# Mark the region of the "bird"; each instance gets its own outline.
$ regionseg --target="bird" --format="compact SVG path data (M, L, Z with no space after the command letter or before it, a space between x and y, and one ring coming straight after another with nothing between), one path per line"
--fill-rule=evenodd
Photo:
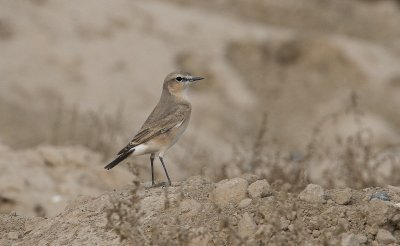
M165 165L164 156L167 150L175 144L186 129L190 120L191 110L191 105L187 93L189 86L195 82L204 79L203 77L197 77L185 72L172 72L165 77L162 90L161 96L157 104L142 126L130 142L122 149L118 152L117 157L104 167L108 171L130 156L136 156L150 154L152 186L155 186L154 175L154 161L157 156L163 167L169 186L173 185Z

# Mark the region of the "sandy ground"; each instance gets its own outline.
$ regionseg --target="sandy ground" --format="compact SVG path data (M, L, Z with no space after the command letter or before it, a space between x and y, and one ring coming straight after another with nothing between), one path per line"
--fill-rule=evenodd
M70 203L63 212L53 218L29 218L17 215L0 215L0 236L2 245L87 245L241 245L378 245L395 244L400 241L399 227L400 219L400 204L399 187L379 188L370 188L362 190L341 189L325 190L320 186L311 184L301 193L292 193L284 189L278 190L270 186L266 180L257 180L257 177L248 175L243 178L224 180L216 184L201 176L192 177L181 183L174 183L173 187L150 188L145 185L138 189L130 188L119 190L96 197L83 196ZM288 184L279 184L279 188L291 186Z
M2 0L0 6L0 229L0 245L40 245L81 244L118 245L120 237L126 237L123 243L153 244L181 242L196 245L246 244L291 245L372 245L395 244L400 242L398 210L400 177L400 118L398 112L400 101L400 2L391 0L369 1L272 0L236 1L231 0L209 1L176 0L172 1L85 0L77 4L68 0L54 1L47 0L11 1ZM150 171L148 156L133 158L107 173L102 168L135 133L158 100L164 76L173 70L185 70L207 79L193 87L190 93L193 109L190 126L180 141L166 156L167 166L175 185L170 188L171 204L164 202L165 187L149 188ZM256 176L228 187L222 194L217 192L222 179L235 180L245 172ZM253 197L250 187L256 179L266 179L270 185L263 195ZM224 194L240 194L225 204L220 204ZM164 174L157 162L156 169L157 180L164 181ZM309 183L323 186L311 186L313 196L303 192ZM142 185L137 191L130 186L133 178ZM140 170L138 176L132 175L135 166ZM118 223L118 213L126 213ZM380 191L374 200L370 196Z

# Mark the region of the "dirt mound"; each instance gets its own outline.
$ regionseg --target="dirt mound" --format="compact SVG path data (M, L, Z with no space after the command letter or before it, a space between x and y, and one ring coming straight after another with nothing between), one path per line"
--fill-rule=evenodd
M0 213L9 213L14 211L20 214L32 216L53 216L59 213L71 199L75 199L76 195L98 195L107 190L128 184L132 177L127 170L121 169L111 172L105 172L100 164L102 163L100 155L81 147L63 147L41 146L30 150L20 151L15 151L6 147L0 148L0 169L2 170L0 174Z
M291 192L286 184L269 184L264 180L255 181L256 177L250 175L243 178L236 178L222 181L216 184L203 177L197 176L167 188L161 187L151 188L145 185L131 187L103 194L97 197L81 197L70 203L62 213L53 218L45 219L31 219L15 215L0 215L1 245L70 244L96 244L119 245L122 238L124 244L138 243L142 245L151 244L175 245L179 244L204 245L240 244L257 245L261 242L276 245L297 245L301 244L318 245L324 244L331 245L375 245L392 244L400 241L400 188L391 186L387 188L370 188L362 190L341 189L325 190L317 185L310 184L301 192Z

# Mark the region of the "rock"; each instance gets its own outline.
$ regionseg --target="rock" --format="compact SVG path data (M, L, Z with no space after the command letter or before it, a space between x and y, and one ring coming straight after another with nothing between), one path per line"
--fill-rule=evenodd
M369 205L366 210L367 218L369 224L373 225L377 225L379 226L389 222L397 214L396 212L396 208L393 206L391 206L384 201L376 199L369 201Z
M250 238L257 230L257 226L254 221L252 217L246 212L241 219L238 224L238 233L240 237L245 238Z
M192 216L197 215L201 208L201 204L195 200L191 199L186 199L181 202L179 207L180 213L180 214L184 214L186 216Z
M323 188L319 185L313 184L309 184L299 195L299 199L300 199L307 202L314 203L324 203L326 202L325 198L325 194Z
M379 229L377 235L376 234L376 239L379 244L391 244L396 242L396 240L392 234L388 231L384 229Z
M341 245L344 246L356 246L360 245L360 244L357 238L354 234L348 234L344 235L341 241Z
M243 199L242 202L241 200L238 206L240 208L244 208L250 205L252 201L253 200L249 198L245 198L247 199Z
M258 180L253 183L249 186L247 190L251 198L256 198L268 196L270 194L271 194L269 182L268 184L267 180L263 179L264 180Z
M368 200L378 199L384 201L390 201L391 199L388 193L387 193L383 191L378 191L371 195L370 199Z
M339 189L332 191L331 196L332 200L336 203L340 205L346 205L350 204L352 197L352 190L349 188L345 188L343 189Z
M246 198L246 195L248 184L246 180L241 178L235 178L233 179L220 181L220 182L216 184L216 188L213 191L213 198L215 203L220 206L225 206L229 204L230 203L238 203L245 198Z

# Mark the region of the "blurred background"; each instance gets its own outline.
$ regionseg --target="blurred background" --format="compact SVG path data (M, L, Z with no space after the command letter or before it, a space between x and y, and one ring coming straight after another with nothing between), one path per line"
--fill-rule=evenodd
M184 0L135 1L119 0L52 1L48 0L14 1L0 0L0 212L16 211L29 215L50 216L58 213L68 201L79 195L95 195L130 183L132 179L128 166L139 167L141 181L150 182L149 156L133 158L109 172L102 168L134 135L158 101L165 75L174 70L182 70L207 78L193 87L190 94L193 108L191 122L181 141L165 156L172 181L179 181L193 175L204 175L215 181L250 173L295 188L309 182L319 183L327 187L348 187L356 188L400 184L400 27L400 2L392 0L303 0L226 0L206 1ZM156 165L157 180L164 181L162 169Z

